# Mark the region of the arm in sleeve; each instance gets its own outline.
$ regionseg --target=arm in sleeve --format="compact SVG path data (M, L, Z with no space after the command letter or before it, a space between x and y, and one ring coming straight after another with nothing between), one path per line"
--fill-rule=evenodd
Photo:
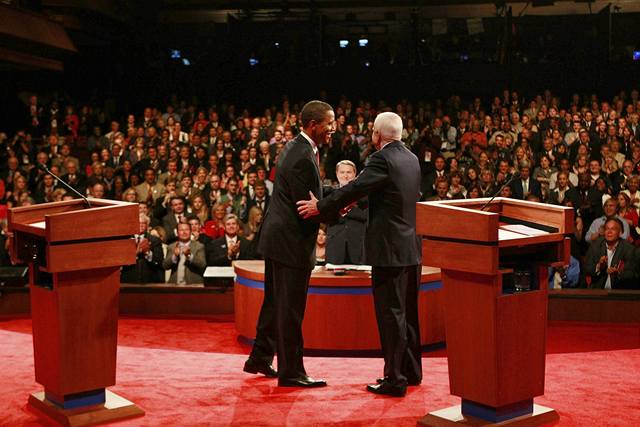
M331 195L326 198L319 201L318 206L321 216L329 215L333 212L338 212L340 209L382 187L388 179L388 167L384 158L379 155L375 154L370 157L369 162L355 180L344 187L334 190Z

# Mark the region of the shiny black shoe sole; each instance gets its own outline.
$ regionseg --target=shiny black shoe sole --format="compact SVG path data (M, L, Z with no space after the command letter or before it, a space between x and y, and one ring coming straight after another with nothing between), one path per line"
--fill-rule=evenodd
M380 395L385 395L395 397L404 397L406 394L406 387L399 387L389 386L385 383L375 385L367 385L366 390L372 393Z
M307 381L301 380L297 380L279 379L278 384L279 387L291 387L314 388L323 387L327 386L326 381L320 380Z
M246 361L242 371L249 373L254 374L260 373L269 378L277 378L277 372L272 367L268 366L261 366L252 362Z

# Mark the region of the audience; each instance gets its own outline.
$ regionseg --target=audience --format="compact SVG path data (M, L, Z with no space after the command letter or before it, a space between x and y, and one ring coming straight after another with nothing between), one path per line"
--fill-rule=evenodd
M147 210L142 214L137 263L123 270L123 280L141 283L157 280L150 274L138 274L157 257L158 235L167 254L163 264L172 270L172 283L200 281L205 264L205 246L208 260L227 265L234 259L258 256L251 250L264 216L268 213L278 155L286 143L297 135L299 127L295 113L303 103L285 99L280 106L271 105L261 116L234 104L197 105L175 98L161 109L152 107L117 118L115 109L53 101L44 106L38 96L38 107L44 112L57 112L59 126L33 126L33 117L27 114L23 127L12 137L0 137L0 204L12 207L74 198L52 177L34 166L41 162L83 194L145 204ZM622 92L607 100L594 95L572 97L565 102L547 90L526 100L514 90L508 95L495 97L489 105L475 97L467 106L457 95L445 100L390 103L380 100L351 100L343 95L335 105L337 128L331 140L320 149L320 168L326 186L338 185L337 165L349 164L356 174L374 149L371 143L372 122L380 111L397 111L404 119L403 139L407 147L419 158L422 174L422 200L444 200L492 196L517 172L511 184L501 190L500 196L574 207L577 227L572 246L573 259L592 280L596 285L603 270L588 270L585 259L616 225L611 219L620 219L620 240L632 248L639 242L640 186L640 92ZM242 242L238 253L223 253L211 258L214 241L229 248L229 238ZM554 282L575 284L560 268ZM328 229L327 258L331 258L334 230ZM357 251L349 248L349 260L356 263ZM82 126L78 126L76 111L82 111ZM625 262L625 270L635 266L635 262ZM586 286L588 280L580 280L579 286ZM640 286L626 281L623 286Z

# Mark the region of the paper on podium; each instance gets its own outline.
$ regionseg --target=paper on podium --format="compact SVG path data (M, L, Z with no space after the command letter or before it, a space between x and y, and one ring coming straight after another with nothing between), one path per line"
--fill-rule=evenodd
M327 270L337 270L335 269L341 270L362 271L371 271L371 266L367 265L351 265L349 264L339 265L327 263L326 266L325 266Z
M536 236L550 234L546 231L520 224L507 224L500 226L501 229L516 233L527 236Z
M205 271L203 277L208 278L231 278L235 279L236 275L233 267L224 267L208 266Z

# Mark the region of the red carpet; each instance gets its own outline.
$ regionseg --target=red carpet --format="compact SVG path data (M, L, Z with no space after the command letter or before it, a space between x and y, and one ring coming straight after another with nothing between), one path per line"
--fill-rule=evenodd
M135 402L148 412L144 417L119 423L119 426L295 425L412 426L427 412L459 403L459 399L449 394L445 352L428 353L424 357L425 383L419 387L412 387L404 399L378 397L365 392L363 386L381 373L382 361L377 358L306 358L306 366L310 374L328 379L329 388L306 390L278 388L273 380L241 372L248 348L237 342L233 323L183 320L122 319L120 325L118 364L118 383L112 390ZM603 325L563 323L550 325L548 336L546 395L536 399L536 403L552 407L560 413L560 426L640 426L640 327L636 325ZM26 408L28 394L41 389L33 378L32 346L29 319L0 322L0 396L0 426L37 426L46 424Z

